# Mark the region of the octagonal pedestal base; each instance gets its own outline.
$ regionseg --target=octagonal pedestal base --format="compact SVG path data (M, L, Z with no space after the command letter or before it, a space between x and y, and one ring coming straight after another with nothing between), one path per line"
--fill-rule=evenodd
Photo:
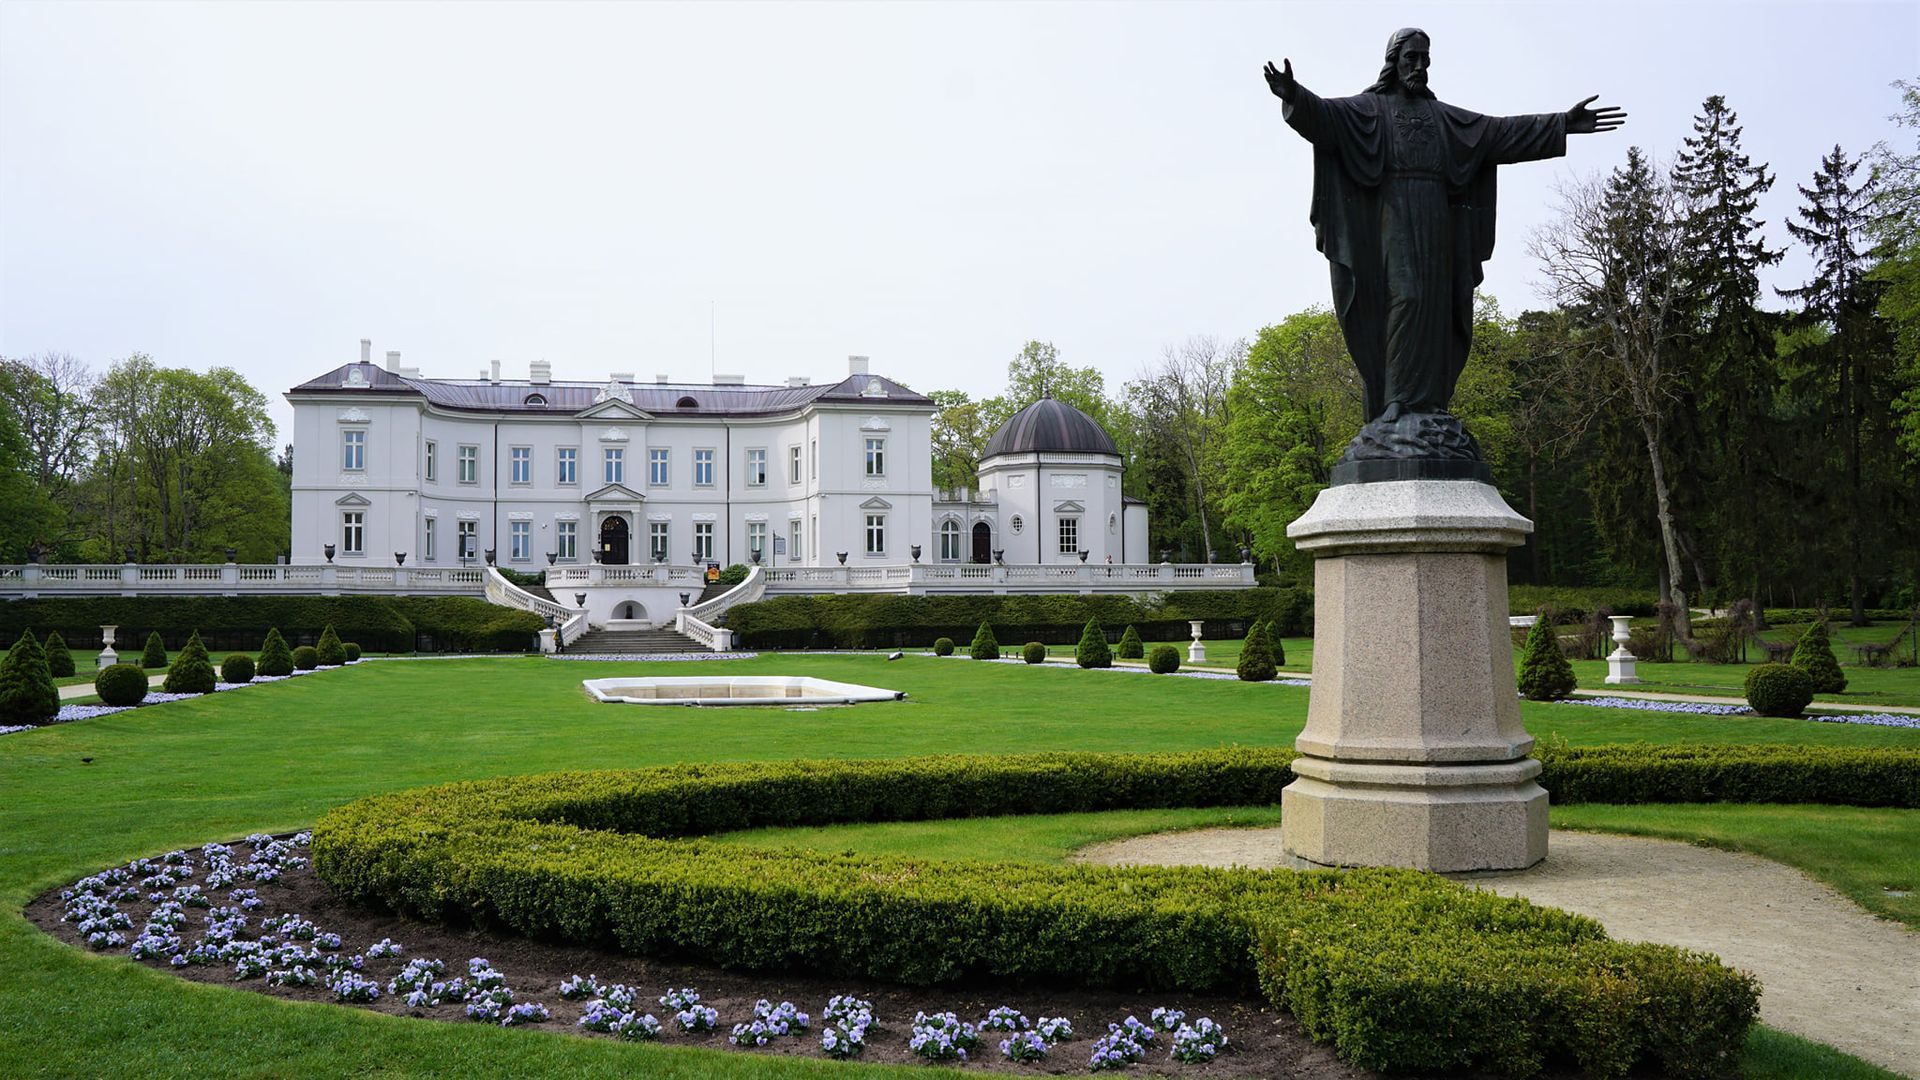
M1548 793L1534 781L1542 766L1533 759L1486 765L1444 765L1358 764L1303 757L1293 763L1298 778L1282 791L1282 834L1284 851L1305 864L1334 867L1393 866L1440 872L1523 869L1541 861L1548 851Z

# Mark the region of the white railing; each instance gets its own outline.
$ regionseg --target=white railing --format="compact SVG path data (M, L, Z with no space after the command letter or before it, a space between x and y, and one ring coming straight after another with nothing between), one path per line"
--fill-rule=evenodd
M948 564L895 566L830 566L774 568L766 572L765 592L770 595L833 592L899 593L916 595L945 592L983 593L1140 592L1243 588L1255 585L1253 564L1098 564L1076 563L1048 564Z
M555 628L555 647L562 648L586 632L588 625L586 609L571 607L533 595L507 579L495 567L488 567L485 572L485 596L488 601L497 605L528 611L547 619Z
M637 565L603 565L597 564L550 568L544 573L548 588L572 587L704 585L705 567L659 564Z
M339 564L295 565L263 564L125 564L0 565L0 597L21 598L76 594L149 595L270 595L372 593L407 594L411 593L481 595L485 586L483 569L354 566Z
M705 622L717 624L725 611L738 604L752 602L761 598L765 592L767 571L763 567L756 565L751 567L746 578L725 593L685 609L686 614Z
M688 610L684 609L676 614L676 629L706 647L711 651L722 652L730 651L732 644L732 632L724 627L717 627L689 615Z

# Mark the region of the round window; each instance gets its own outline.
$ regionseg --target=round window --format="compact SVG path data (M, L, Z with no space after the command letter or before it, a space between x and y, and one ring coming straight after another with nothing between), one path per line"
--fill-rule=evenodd
M1023 520L1020 515L1016 515L1011 518L1010 527L1012 532L1018 534L1023 530Z

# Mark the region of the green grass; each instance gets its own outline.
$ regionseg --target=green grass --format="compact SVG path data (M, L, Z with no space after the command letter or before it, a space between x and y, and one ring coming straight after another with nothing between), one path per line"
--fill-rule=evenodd
M1685 661L1670 663L1639 663L1635 668L1644 685L1621 689L1744 698L1744 681L1753 664L1719 664ZM1842 669L1848 680L1847 690L1838 694L1815 694L1815 701L1868 705L1920 706L1920 668L1872 668L1846 665L1844 655ZM1606 689L1607 666L1604 661L1571 661L1581 689Z
M917 658L890 663L874 656L765 657L725 665L728 672L809 674L906 690L908 701L809 712L663 709L595 705L579 690L579 680L662 669L639 664L586 664L519 658L376 663L0 738L0 1037L10 1073L81 1076L150 1074L167 1076L560 1075L630 1071L665 1077L848 1076L828 1063L654 1048L382 1017L355 1010L289 1003L243 991L192 985L119 958L84 955L37 932L17 912L37 892L134 856L267 830L303 828L330 806L376 792L460 779L564 769L636 767L674 762L1062 750L1131 751L1290 743L1305 720L1305 689ZM1526 705L1523 710L1536 736L1556 732L1575 744L1637 740L1917 746L1920 732L1793 721L1660 716L1571 705Z

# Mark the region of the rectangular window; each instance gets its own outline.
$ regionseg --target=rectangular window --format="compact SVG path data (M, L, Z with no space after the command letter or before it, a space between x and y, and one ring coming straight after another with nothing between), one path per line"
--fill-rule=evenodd
M649 485L656 487L667 487L670 481L670 461L669 450L664 448L651 448L649 452Z
M462 520L457 523L459 548L458 557L463 560L468 560L478 556L477 537L477 522L473 521Z
M652 561L664 563L668 560L669 547L668 543L670 523L666 522L655 521L649 523L649 548Z
M530 531L531 523L527 521L511 521L510 526L510 559L519 563L530 560Z
M763 448L748 449L746 455L746 485L751 486L764 486L767 481L767 450Z
M714 522L695 522L693 534L693 556L697 564L712 561L714 557Z
M865 517L865 552L869 555L882 555L886 554L885 515L868 513Z
M365 464L366 431L362 429L350 429L342 432L343 444L343 454L342 469L348 471L364 471Z
M425 446L425 479L430 482L437 482L437 444L433 441L426 441Z
M940 560L945 561L956 561L960 560L961 534L958 524L952 521L948 521L942 524L940 535Z
M790 485L798 485L802 483L803 476L802 465L802 454L800 445L789 446L789 481Z
M557 462L556 483L562 486L572 486L578 483L578 450L574 447L559 447L557 451Z
M436 518L424 518L424 557L422 561L430 562L436 560Z
M819 551L819 526L817 514L811 516L810 523L810 542L813 550Z
M865 476L876 477L885 476L885 439L870 437L865 439Z
M710 487L714 485L714 459L715 451L711 449L698 449L694 450L693 483L695 487Z
M524 446L510 447L510 483L516 485L529 485L531 481L531 448Z
M789 543L789 550L790 562L799 563L802 558L802 528L800 520L796 518L790 520L789 527L790 538Z
M767 524L763 522L748 522L747 527L747 534L749 554L759 556L758 561L764 562L766 558Z
M809 456L810 466L809 465L811 479L818 479L818 450L817 439L810 440Z
M603 482L609 484L624 483L624 448L603 448Z
M364 555L364 512L356 511L349 511L342 514L342 553L346 555Z
M556 555L559 560L570 561L577 559L577 521L556 521Z
M1078 519L1074 517L1064 517L1059 519L1058 526L1058 549L1060 555L1075 555L1079 552L1078 535Z
M458 482L462 484L474 484L478 483L477 470L477 463L478 445L461 445L458 449Z

